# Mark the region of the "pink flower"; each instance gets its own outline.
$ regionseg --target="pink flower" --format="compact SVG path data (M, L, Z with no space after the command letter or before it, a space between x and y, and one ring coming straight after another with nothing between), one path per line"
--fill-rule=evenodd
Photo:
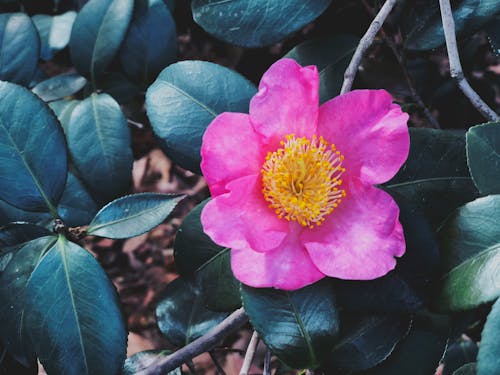
M201 218L204 230L217 244L231 248L231 266L235 277L243 283L255 287L272 287L288 290L298 289L327 276L344 279L365 280L381 277L395 267L395 257L401 257L405 250L403 230L398 218L399 208L390 195L374 186L392 178L407 158L409 149L408 117L384 90L357 90L335 98L319 106L318 93L319 76L315 66L302 67L290 59L282 59L272 65L262 78L258 92L251 100L249 114L223 113L216 117L205 132L201 150L201 168L209 186L213 198L204 208Z

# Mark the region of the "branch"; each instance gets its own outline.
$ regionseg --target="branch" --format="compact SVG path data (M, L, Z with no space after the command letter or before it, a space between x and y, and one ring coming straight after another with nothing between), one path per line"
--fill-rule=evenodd
M259 340L258 334L255 330L253 333L247 349L242 367L239 375L247 375L251 365Z
M177 368L187 361L203 353L211 350L223 340L227 336L237 330L249 320L243 308L240 308L227 317L224 321L199 338L168 356L161 358L147 368L136 373L140 375L162 375Z
M464 76L459 56L456 39L455 26L451 6L449 0L439 0L442 20L450 66L450 75L457 81L457 85L478 111L490 121L499 121L499 117L479 96L472 88Z
M351 60L351 61L344 74L344 80L340 94L344 94L350 91L359 66L365 53L372 43L375 37L389 14L394 7L398 0L387 0L373 20L364 36L362 37L358 46Z

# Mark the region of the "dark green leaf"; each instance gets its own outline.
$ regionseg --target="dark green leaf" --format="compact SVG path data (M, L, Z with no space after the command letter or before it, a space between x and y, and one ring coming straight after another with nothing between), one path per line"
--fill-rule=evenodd
M70 44L71 59L77 70L83 75L89 78L95 85L95 78L99 77L105 70L116 54L125 36L133 11L133 0L90 0L84 6L78 14L74 23L71 35Z
M0 198L19 208L32 211L50 211L53 215L57 215L55 208L62 194L65 183L67 170L66 147L62 130L55 116L48 106L32 93L20 86L6 82L0 82L0 148Z
M63 98L74 94L83 88L87 81L85 78L77 74L63 74L48 79L39 83L34 87L32 88L32 92L39 96L43 100L47 102Z
M17 245L22 243L27 242L40 237L46 236L50 236L52 233L47 229L38 225L30 223L24 222L13 222L0 227L0 253L2 252L3 248Z
M469 339L465 340L459 339L458 341L448 346L444 357L443 362L444 366L442 375L451 375L458 369L465 364L471 362L475 362L478 351L478 347L476 343Z
M87 230L87 234L116 239L133 237L145 233L163 222L176 206L185 196L167 194L149 193L139 193L122 197L111 202L100 210L89 225Z
M4 270L0 275L0 299L2 302L0 305L0 326L3 328L0 331L0 338L3 344L15 358L26 366L29 366L34 357L32 348L28 340L25 322L22 317L28 304L25 299L26 291L26 287L28 280L36 266L46 251L52 247L58 238L52 236L48 236L35 239L26 243L16 251Z
M200 218L201 213L208 200L206 200L192 210L184 219L177 232L174 247L174 256L176 264L182 276L187 277L192 277L196 279L205 305L210 309L216 311L232 311L241 306L240 289L240 284L235 278L231 270L230 259L230 249L218 246L204 233Z
M27 86L31 81L37 66L39 56L40 44L36 29L31 20L28 16L22 13L6 13L0 15L0 80L9 81ZM3 93L0 97L4 98Z
M23 365L17 361L0 345L0 375L13 375L11 374L20 375L38 375L38 366L35 360L27 367Z
M165 357L173 352L166 350L148 350L146 351L139 352L128 358L125 362L122 375L134 375L148 368L157 361L161 358ZM169 372L165 375L182 375L181 369L179 368Z
M304 26L322 14L330 4L332 0L317 0L313 1L291 0L284 2L277 2L273 0L193 0L191 4L194 20L205 30L216 37L230 43L248 47L260 47L276 43Z
M161 300L156 309L156 314L158 325L161 331L172 344L179 347L186 345L204 334L213 327L220 323L227 317L227 313L214 312L205 308L198 289L191 283L179 277L168 285Z
M176 35L175 24L169 10L162 0L140 0L135 2L134 14L128 31L120 50L120 58L124 72L137 83L144 87L155 79L162 69L175 61L176 57Z
M500 373L500 343L499 339L500 333L500 299L498 299L493 306L491 311L488 316L482 332L480 346L478 356L477 371L478 375L487 375Z
M77 13L73 11L70 11L63 14L52 16L39 14L32 17L32 19L38 31L41 42L41 58L46 61L51 60L55 53L65 48L69 42L72 29Z
M115 198L128 190L130 183L133 159L132 155L130 131L128 127L127 121L118 104L112 97L106 94L94 94L77 105L72 112L69 124L66 130L67 139L73 162L77 168L82 179L90 189L97 200L106 202Z
M500 56L500 16L497 16L493 21L489 23L486 29L487 30L488 38L492 50L497 57Z
M477 373L477 364L475 363L470 363L466 364L461 367L454 372L453 371L453 375L476 375Z
M53 110L57 117L63 128L66 134L68 128L72 112L75 108L81 101L79 100L60 100L54 101L49 103L49 107Z
M467 154L467 159L471 175L475 184L480 192L484 195L491 194L500 194L500 122L478 125L470 128L466 134Z
M201 61L184 61L171 65L163 70L155 82L147 89L146 102L147 113L155 133L162 141L161 145L166 154L175 162L185 168L200 174L200 152L202 136L209 123L219 114L226 111L248 113L248 107L250 99L256 92L255 87L248 81L237 73L226 68L212 63Z
M339 328L339 323L332 284L330 280L326 279L301 289L293 291L287 291L267 288L263 289L252 288L244 285L242 287L242 295L243 305L253 327L259 334L271 351L287 364L295 368L312 368L317 367L333 348Z
M383 316L372 315L362 317L354 316L348 316L342 317L342 323L338 340L334 347L332 352L322 367L326 369L329 373L335 373L339 369L354 371L366 370L375 366L387 358L394 349L399 341L405 336L409 329L411 322L409 317L387 315Z
M319 72L320 82L320 102L322 103L338 95L339 95L343 80L343 75L359 42L359 38L351 35L337 35L332 37L319 39L310 40L300 44L287 53L284 57L295 59L301 66L316 65Z
M457 310L473 308L483 303L494 300L500 295L500 274L497 269L500 262L500 227L498 223L498 216L500 212L500 195L494 195L481 198L467 204L457 210L445 222L439 233L441 246L443 275L441 288L436 301L436 307L442 310Z
M96 203L79 180L73 173L69 172L67 178L66 187L59 204L57 208L61 218L67 226L76 226L87 225L98 211L98 207Z
M94 257L77 245L67 241L64 237L59 237L57 242L42 259L29 279L26 289L25 301L26 307L24 317L27 331L34 349L41 363L49 374L86 375L111 375L120 373L125 359L127 340L127 332L120 309L118 297L112 284Z
M101 89L113 97L117 102L121 104L129 102L140 93L140 89L137 85L132 82L121 73L115 72L110 72L110 73L103 75L100 79L98 83L100 89Z
M44 222L40 225L43 225L52 220L52 216L48 213L32 212L22 210L15 207L1 200L0 201L0 225L5 225L11 222L17 222L21 221L24 222L37 223Z

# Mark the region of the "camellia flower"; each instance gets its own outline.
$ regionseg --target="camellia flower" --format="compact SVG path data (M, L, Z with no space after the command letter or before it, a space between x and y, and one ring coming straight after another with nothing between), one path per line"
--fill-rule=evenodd
M319 107L319 76L315 66L302 67L290 59L282 59L272 65L262 78L258 92L251 100L249 114L225 112L216 117L204 133L201 151L202 159L201 168L209 186L213 198L204 208L201 219L204 230L217 244L231 248L231 266L235 277L243 283L255 287L272 287L288 290L298 289L327 276L344 279L367 280L383 276L395 267L395 257L400 257L405 252L405 242L397 205L389 194L373 186L387 181L393 177L407 158L409 148L408 117L384 90L356 90L328 101Z

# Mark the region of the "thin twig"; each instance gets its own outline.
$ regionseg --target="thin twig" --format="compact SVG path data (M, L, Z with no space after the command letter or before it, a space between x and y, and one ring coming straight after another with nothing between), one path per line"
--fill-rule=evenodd
M246 352L241 370L240 371L240 375L247 375L254 357L255 353L259 340L258 334L255 330L253 333Z
M224 321L199 338L168 356L159 359L147 368L137 373L140 375L162 375L171 371L180 366L186 361L214 348L217 345L227 336L237 330L249 320L243 308L240 308L227 317Z
M224 370L220 364L218 359L213 351L209 351L209 354L213 362L217 369L219 375L226 375L225 371Z
M366 51L371 45L375 37L389 14L397 2L399 0L387 0L373 20L364 36L361 39L348 67L347 68L344 74L344 80L340 94L344 94L351 90L358 68Z
M194 374L196 374L196 369L194 364L192 360L190 359L191 360L187 360L185 363L189 369L190 372Z
M268 349L267 348L264 360L264 364L263 375L271 375L271 351Z
M449 60L451 77L455 79L459 88L479 112L490 121L499 121L499 117L480 97L472 88L465 78L462 68L458 51L456 39L455 26L451 6L449 0L439 0L441 15Z
M134 121L130 119L127 119L127 122L131 125L132 125L137 128L140 129L144 129L144 124L143 124L139 122Z

